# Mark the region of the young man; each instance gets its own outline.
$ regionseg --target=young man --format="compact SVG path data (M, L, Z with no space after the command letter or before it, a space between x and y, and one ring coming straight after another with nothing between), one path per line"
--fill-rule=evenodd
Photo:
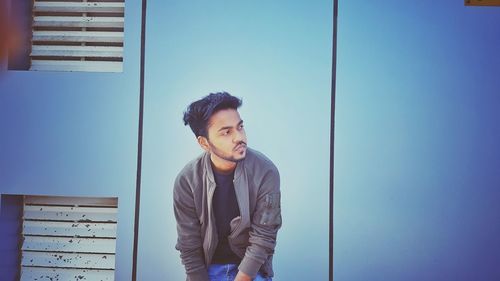
M205 153L188 163L176 178L174 188L174 210L177 223L178 239L176 249L180 251L181 259L186 271L188 281L209 281L232 280L239 281L262 280L271 280L273 274L272 259L276 243L277 232L281 225L279 174L274 164L262 154L248 147L243 122L237 110L241 104L241 100L225 92L211 94L189 105L183 119L186 126L188 123Z

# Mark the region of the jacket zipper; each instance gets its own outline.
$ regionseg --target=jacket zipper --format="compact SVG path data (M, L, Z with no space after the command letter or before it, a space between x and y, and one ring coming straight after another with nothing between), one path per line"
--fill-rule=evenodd
M212 184L209 188L208 195L208 202L209 206L208 207L209 213L209 217L208 219L210 223L208 225L210 229L209 233L208 234L208 241L210 242L208 246L207 253L207 266L210 265L212 256L213 256L214 240L213 234L214 222L212 218L213 214L212 202L213 196L215 189L215 185Z
M236 237L235 236L235 233L239 233L238 232L241 227L243 220L243 216L241 200L240 196L238 196L238 192L235 192L238 205L240 213L240 217L241 217L239 224L235 227L233 231L229 236L232 238ZM235 189L235 191L239 189L236 189L236 179L233 179L233 186Z

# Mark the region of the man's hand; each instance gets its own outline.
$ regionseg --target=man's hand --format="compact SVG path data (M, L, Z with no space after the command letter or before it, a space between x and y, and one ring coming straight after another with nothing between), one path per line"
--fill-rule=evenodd
M235 281L252 281L252 278L248 275L244 273L241 271L239 271L234 280Z

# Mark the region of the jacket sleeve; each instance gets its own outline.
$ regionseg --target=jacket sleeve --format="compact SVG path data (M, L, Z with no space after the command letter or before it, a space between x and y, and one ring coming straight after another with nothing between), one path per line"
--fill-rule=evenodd
M209 280L206 266L204 260L201 232L200 231L200 223L195 208L193 193L187 181L180 176L178 176L174 185L174 212L177 223L177 229L178 237L176 247L176 249L180 251L180 256L186 271L188 281L207 281Z
M263 178L259 190L257 198L256 208L251 221L251 228L249 232L249 245L246 250L245 254L239 266L239 270L249 275L254 278L261 267L268 257L273 254L276 244L277 233L282 223L281 217L280 198L280 179L278 170L275 167L267 172Z

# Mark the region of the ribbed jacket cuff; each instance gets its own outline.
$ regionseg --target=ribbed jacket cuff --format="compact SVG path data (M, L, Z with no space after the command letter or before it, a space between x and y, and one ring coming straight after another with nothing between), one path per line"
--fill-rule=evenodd
M262 265L263 264L253 259L246 256L245 256L239 265L238 269L244 273L254 278L257 274L259 270Z
M210 281L208 275L208 273L206 269L201 269L187 274L187 281Z

